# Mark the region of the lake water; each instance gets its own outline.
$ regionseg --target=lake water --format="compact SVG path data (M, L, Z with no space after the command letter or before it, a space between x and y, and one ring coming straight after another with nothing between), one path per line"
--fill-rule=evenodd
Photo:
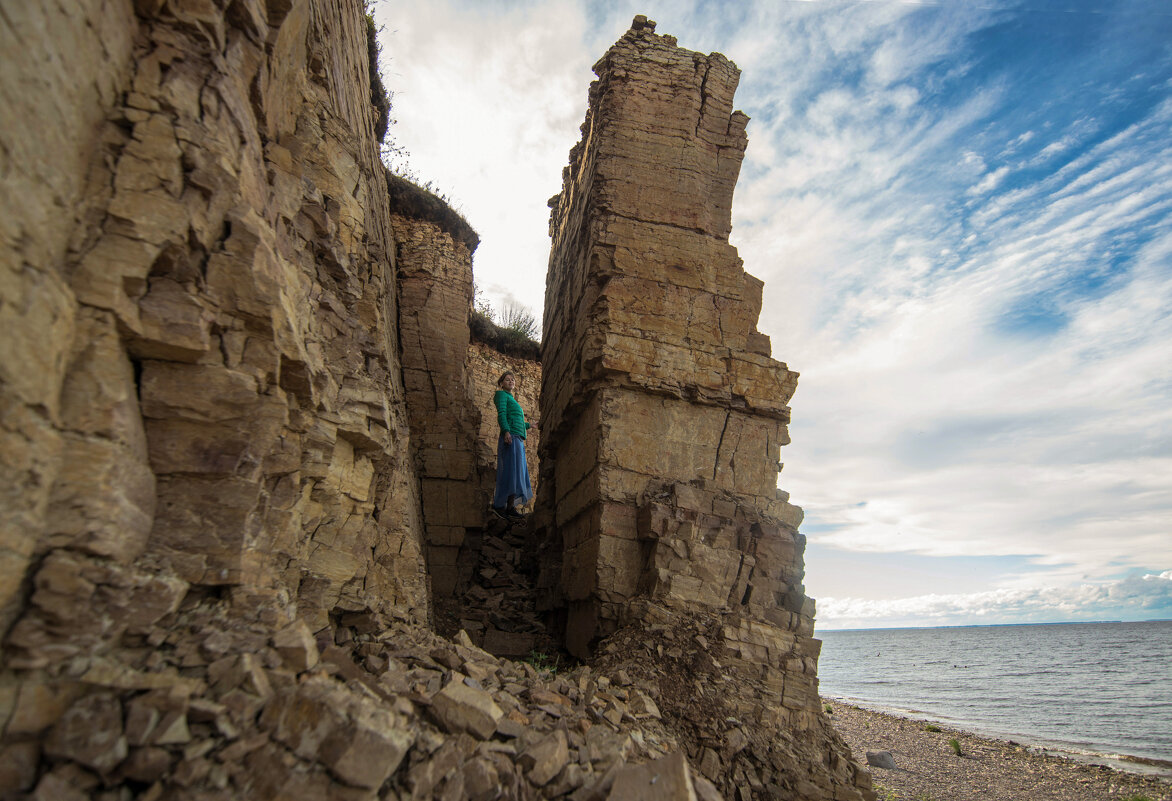
M820 631L815 636L823 640L819 671L821 694L869 708L938 722L977 733L1087 755L1126 755L1172 763L1172 621L1149 622ZM1168 773L1170 764L1156 772Z

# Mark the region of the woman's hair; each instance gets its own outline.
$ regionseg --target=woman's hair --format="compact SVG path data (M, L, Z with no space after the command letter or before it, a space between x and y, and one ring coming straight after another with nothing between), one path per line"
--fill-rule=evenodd
M513 376L516 380L516 376L514 372L510 370L506 370L498 379L496 383L497 383L498 387L501 386L506 377Z

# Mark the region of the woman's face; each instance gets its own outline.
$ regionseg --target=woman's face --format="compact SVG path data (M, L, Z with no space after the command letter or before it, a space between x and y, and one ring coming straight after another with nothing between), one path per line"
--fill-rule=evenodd
M514 389L516 384L516 378L511 374L503 378L500 385L506 391L511 393Z

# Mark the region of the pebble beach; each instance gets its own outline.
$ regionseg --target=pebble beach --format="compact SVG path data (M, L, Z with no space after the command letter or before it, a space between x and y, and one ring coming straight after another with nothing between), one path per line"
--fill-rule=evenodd
M828 714L836 730L845 739L860 764L866 764L867 751L890 751L896 765L892 770L869 766L879 801L1114 801L1172 801L1172 776L1147 775L1104 765L1090 764L1020 743L983 737L941 725L932 726L920 721L859 708L831 699L823 699L832 711ZM955 740L961 751L958 756L949 740Z

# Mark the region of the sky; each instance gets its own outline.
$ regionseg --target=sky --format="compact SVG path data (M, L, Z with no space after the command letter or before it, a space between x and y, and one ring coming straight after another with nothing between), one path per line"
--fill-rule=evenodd
M734 199L732 243L766 289L758 329L772 338L773 355L801 374L780 484L806 512L806 592L818 600L819 629L1172 618L1172 1L1092 0L1069 2L807 2L763 0L673 2L377 0L383 75L392 97L393 166L444 193L482 236L473 264L478 287L492 305L521 304L540 317L549 250L547 199L560 191L561 174L584 117L591 67L641 12L690 50L724 53L743 70L735 105L749 115L749 145Z

